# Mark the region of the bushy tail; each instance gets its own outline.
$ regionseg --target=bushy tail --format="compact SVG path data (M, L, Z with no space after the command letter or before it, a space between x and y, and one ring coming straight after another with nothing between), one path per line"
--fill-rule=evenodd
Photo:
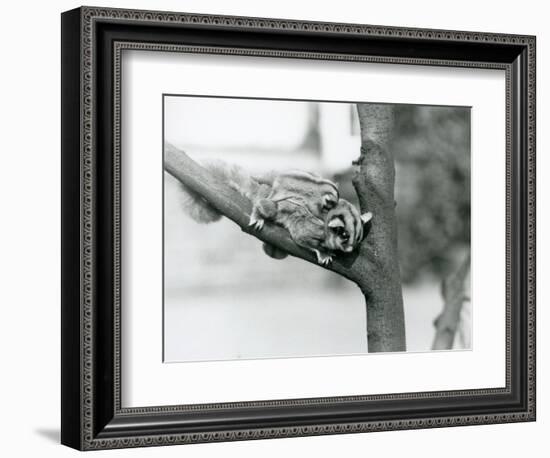
M221 213L212 206L200 195L180 182L181 196L180 201L185 213L194 220L200 223L210 223L215 222L221 219Z
M205 168L218 180L225 183L245 197L252 199L258 192L259 186L258 182L253 179L249 173L237 165L229 164L219 160L213 160L206 162L200 164ZM181 184L182 194L181 200L185 213L199 223L209 223L221 220L222 214L200 195L183 184Z

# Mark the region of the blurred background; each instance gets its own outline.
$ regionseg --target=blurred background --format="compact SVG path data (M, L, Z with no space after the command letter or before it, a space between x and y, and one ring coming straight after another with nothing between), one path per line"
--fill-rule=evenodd
M298 259L273 260L265 255L258 240L244 233L228 219L209 225L201 225L187 217L181 208L179 183L165 172L164 188L164 360L168 362L351 354L367 352L365 300L356 285L339 276ZM397 105L393 151L396 162L396 192L399 252L405 311L407 351L430 351L435 335L434 319L441 313L444 303L441 291L442 280L457 270L470 250L470 107L453 107ZM165 140L184 150L194 159L216 158L241 165L252 172L296 168L317 172L338 182L342 198L357 201L351 182L351 162L359 156L360 144L359 124L355 104L178 96L164 96L164 126ZM471 349L471 303L464 301L457 330L452 349ZM467 274L464 287L469 297L469 278Z

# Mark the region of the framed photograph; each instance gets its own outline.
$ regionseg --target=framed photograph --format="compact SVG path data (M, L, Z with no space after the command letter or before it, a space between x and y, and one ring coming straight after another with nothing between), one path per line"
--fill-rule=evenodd
M84 450L528 421L535 420L535 37L529 36L84 7L62 13L62 444Z

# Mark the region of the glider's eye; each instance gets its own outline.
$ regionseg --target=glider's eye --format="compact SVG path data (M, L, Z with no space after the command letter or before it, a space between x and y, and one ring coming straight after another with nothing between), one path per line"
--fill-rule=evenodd
M332 230L337 236L341 238L345 241L349 240L350 236L350 234L346 231L344 227L340 226L336 226L338 227L333 227Z
M329 210L335 207L337 203L337 197L333 195L329 194L328 194L324 196L323 201L323 208L327 210Z

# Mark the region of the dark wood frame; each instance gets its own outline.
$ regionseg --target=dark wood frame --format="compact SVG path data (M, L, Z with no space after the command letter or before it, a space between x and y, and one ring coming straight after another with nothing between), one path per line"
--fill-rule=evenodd
M62 14L62 430L61 443L82 450L203 442L525 421L535 420L535 37L525 36L281 20L81 7ZM120 199L119 114L120 78L116 76L122 49L140 49L331 60L345 60L504 69L506 73L507 125L506 233L507 379L506 388L290 400L272 400L248 403L140 408L120 407Z

